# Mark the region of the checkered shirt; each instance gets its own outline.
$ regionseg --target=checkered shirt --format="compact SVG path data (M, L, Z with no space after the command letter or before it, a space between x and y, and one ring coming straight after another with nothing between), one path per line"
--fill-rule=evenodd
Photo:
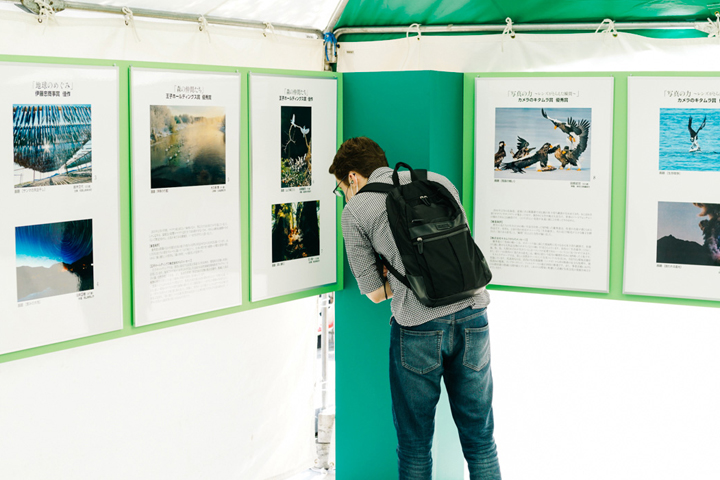
M373 249L384 257L404 276L405 269L391 231L386 210L386 193L368 192L352 197L346 205L342 214L342 230L348 258L353 275L356 279L361 293L365 295L383 287L383 282L377 270ZM434 307L425 307L417 298L413 292L391 274L387 276L393 292L391 308L395 320L402 326L417 326L437 318L454 313L469 306L476 308L486 307L490 301L488 292L485 288L477 295L446 306ZM392 169L388 167L376 168L367 181L392 184ZM444 186L452 193L459 205L461 205L459 195L454 185L442 175L428 172L428 179L439 183ZM401 185L410 183L410 172L402 171L399 175ZM463 208L463 216L467 219Z

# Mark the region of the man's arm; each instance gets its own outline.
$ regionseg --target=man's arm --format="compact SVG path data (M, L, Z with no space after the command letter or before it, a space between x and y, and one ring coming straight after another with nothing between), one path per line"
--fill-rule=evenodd
M388 281L385 281L384 286L377 289L367 294L368 298L375 303L379 303L385 300L392 298L392 290Z

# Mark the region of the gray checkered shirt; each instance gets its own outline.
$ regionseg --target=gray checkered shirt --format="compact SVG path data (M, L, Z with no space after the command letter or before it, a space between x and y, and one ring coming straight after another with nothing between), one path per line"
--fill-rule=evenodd
M369 192L353 196L345 206L342 216L342 230L350 267L362 294L366 295L382 287L384 283L378 274L373 249L381 254L404 276L405 269L391 231L386 210L386 193ZM487 306L490 300L488 292L483 288L478 295L449 305L437 307L427 307L421 304L413 292L391 274L388 277L393 293L391 308L394 317L399 324L405 326L416 326L440 317L454 313L469 306L480 309ZM368 182L392 183L392 168L382 167L375 170L369 177ZM457 189L446 177L428 171L428 179L442 184L453 194L457 202L461 205ZM405 171L399 175L401 184L410 183L410 173Z

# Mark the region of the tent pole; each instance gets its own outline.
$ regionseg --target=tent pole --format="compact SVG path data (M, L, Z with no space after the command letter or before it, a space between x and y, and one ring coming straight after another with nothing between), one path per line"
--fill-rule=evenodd
M513 29L516 33L523 32L544 32L555 31L559 32L576 31L596 31L601 23L567 23L565 24L513 24ZM670 29L703 30L697 27L706 25L701 22L670 22L656 21L654 22L615 22L614 26L616 30L647 30ZM436 26L420 26L418 30L422 33L452 33L503 32L506 26L507 25L458 25ZM343 27L334 31L335 37L339 39L343 34L372 34L405 33L409 30L409 26L389 26L387 27ZM412 32L417 32L414 27Z
M180 13L155 10L140 8L132 8L133 17L141 17L197 23L201 14ZM204 16L209 24L221 25L263 30L267 28L264 22L249 20L236 19L213 16ZM121 7L116 7L104 5L70 1L64 1L65 10L70 9L80 10L112 14L125 15ZM313 28L301 27L282 24L273 24L273 30L299 33L303 33L313 35L319 38L323 38L323 32ZM19 5L18 0L0 0L14 3Z
M336 7L327 25L324 30L324 32L333 32L337 23L345 9L347 5L349 0L341 0Z

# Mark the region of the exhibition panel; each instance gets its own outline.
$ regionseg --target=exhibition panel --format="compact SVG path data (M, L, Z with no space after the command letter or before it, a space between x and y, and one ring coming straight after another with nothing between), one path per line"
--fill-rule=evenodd
M582 291L607 292L609 288L609 255L610 193L612 170L613 77L518 77L514 78L476 78L475 98L475 238L484 251L493 273L493 284Z
M0 195L3 211L0 235L0 302L3 314L0 318L0 354L123 329L120 253L119 183L118 68L112 67L60 66L0 63L0 108L5 114L0 116L0 149L13 158L13 163L5 162L6 180Z
M689 77L630 77L628 91L628 172L624 293L670 297L720 300L720 191L717 186L720 179L720 92L715 78Z
M251 193L252 269L251 300L256 301L335 283L337 276L336 262L336 197L332 193L335 183L328 171L337 147L337 127L338 89L336 77L317 78L249 73L251 165Z
M155 70L131 68L133 205L133 254L135 325L145 325L238 305L241 301L240 170L240 75L231 73L191 72Z

